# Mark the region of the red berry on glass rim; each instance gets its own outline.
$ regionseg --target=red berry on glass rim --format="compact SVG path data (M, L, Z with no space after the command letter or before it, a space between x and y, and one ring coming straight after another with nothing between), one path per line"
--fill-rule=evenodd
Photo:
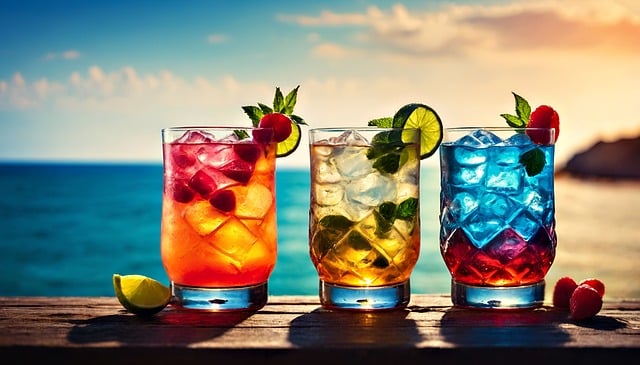
M284 114L280 113L270 113L265 115L260 119L259 126L261 128L272 128L274 132L274 140L277 142L281 142L287 139L291 133L292 129L292 122L290 118Z
M603 302L602 298L596 290L590 286L584 284L578 286L574 291L570 299L570 317L575 320L582 320L590 318L596 315L601 310Z
M553 306L560 308L569 308L570 304L570 299L573 293L577 286L576 282L570 277L562 277L556 282L553 293Z
M596 290L601 297L603 297L605 292L605 287L603 282L597 279L593 278L590 278L582 280L577 284L580 285L584 284L589 286Z
M559 129L559 115L553 108L547 105L541 105L533 111L530 115L529 121L526 126L525 132L536 144L545 145L553 143L558 139L560 130ZM551 136L545 131L530 129L533 128L551 128L555 129L555 136Z

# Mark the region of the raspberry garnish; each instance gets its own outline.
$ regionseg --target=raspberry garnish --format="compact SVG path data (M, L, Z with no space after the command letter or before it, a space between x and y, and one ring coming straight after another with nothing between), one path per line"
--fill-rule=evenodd
M574 279L570 277L561 277L556 283L553 293L553 306L560 308L569 308L570 304L570 299L577 285Z
M552 143L559 138L559 117L557 112L551 107L547 105L541 105L534 110L531 114L525 130L527 135L537 144L544 145ZM530 128L555 128L555 140L551 140L551 136L544 132L532 130Z
M597 279L593 278L589 278L581 281L577 284L580 285L585 284L590 286L597 291L600 296L603 297L605 292L605 287L603 282Z
M236 201L234 192L230 190L219 190L212 194L209 200L210 204L217 209L224 212L229 212L234 210L236 206Z
M596 290L590 286L585 284L577 286L570 299L570 315L573 320L582 320L593 317L601 310L603 302L602 298Z
M283 113L273 113L265 114L261 119L259 125L260 128L272 128L274 131L274 138L276 142L281 142L287 139L291 133L292 129L292 122L290 118Z

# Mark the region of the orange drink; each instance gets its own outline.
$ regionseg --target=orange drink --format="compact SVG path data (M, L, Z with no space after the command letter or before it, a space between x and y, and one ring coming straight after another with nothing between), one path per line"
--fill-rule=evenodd
M161 230L161 257L166 272L171 282L174 305L185 308L217 311L257 309L263 307L267 299L267 281L275 266L277 253L277 237L275 187L276 146L272 129L225 127L179 127L163 129L163 147L164 181Z

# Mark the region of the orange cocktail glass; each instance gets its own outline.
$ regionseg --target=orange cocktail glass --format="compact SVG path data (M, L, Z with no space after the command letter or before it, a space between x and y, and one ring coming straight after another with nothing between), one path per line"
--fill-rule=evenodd
M276 203L275 196L275 172L276 144L272 139L272 129L224 127L177 127L163 129L163 147L164 181L161 232L161 254L164 268L170 280L175 307L216 311L259 309L266 304L268 279L275 266L277 253Z

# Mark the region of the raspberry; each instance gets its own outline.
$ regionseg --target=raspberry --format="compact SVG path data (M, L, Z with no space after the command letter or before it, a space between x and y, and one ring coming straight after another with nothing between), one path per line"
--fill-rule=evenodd
M573 293L577 286L576 282L570 277L561 277L556 283L553 293L553 306L560 308L569 308L570 304L570 299Z
M261 155L262 151L257 144L253 143L237 143L233 145L234 152L241 158L246 161L250 163L255 163Z
M214 179L202 170L198 170L192 177L189 181L188 186L203 197L207 198L216 188L216 183Z
M597 279L593 278L589 278L581 281L577 284L580 285L585 284L590 286L597 291L601 298L602 296L603 298L605 291L605 287L603 282Z
M531 113L525 132L536 144L546 145L554 142L558 139L560 130L559 129L559 117L557 112L549 106L545 105L541 105ZM528 130L531 128L555 128L555 139L552 140L548 134L543 131Z
M270 113L264 115L261 119L259 123L259 128L272 128L274 131L274 138L276 142L282 142L288 138L292 131L292 123L290 118L284 114L280 113Z
M603 302L602 298L596 290L590 286L585 284L581 284L575 289L570 299L570 317L575 320L581 320L590 318L596 315L601 310Z
M210 204L214 207L221 211L225 212L229 212L234 210L236 206L236 200L234 192L229 190L219 190L214 193L209 200Z

